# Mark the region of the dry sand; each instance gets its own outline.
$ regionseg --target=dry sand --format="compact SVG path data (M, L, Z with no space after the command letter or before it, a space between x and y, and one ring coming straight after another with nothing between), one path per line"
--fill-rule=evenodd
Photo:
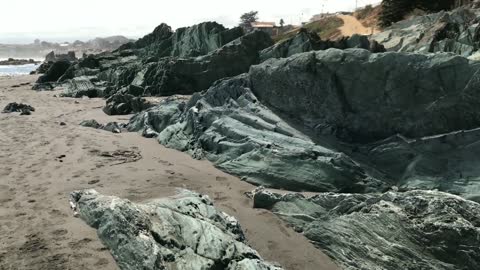
M209 162L195 160L183 153L163 147L153 139L146 139L135 133L116 134L78 126L82 120L95 119L100 122L114 121L127 122L128 116L110 117L100 111L105 102L100 99L74 99L53 97L60 92L37 92L29 90L31 86L11 87L22 83L35 81L36 76L21 76L12 78L0 77L0 110L9 102L20 102L32 105L36 110L31 116L21 116L17 113L0 114L0 270L46 269L118 269L113 259L97 238L96 233L80 220L73 217L68 205L68 193L78 189L93 188L103 193L123 197L139 202L175 193L176 188L186 188L209 195L215 200L216 206L239 219L250 243L265 259L278 262L288 269L339 269L327 256L317 249L302 236L296 233L275 216L267 211L252 209L252 202L244 196L244 192L252 190L253 186L214 168ZM108 157L104 152L119 154ZM64 127L59 122L66 122Z
M340 31L343 36L351 36L355 34L364 35L368 35L375 34L379 32L378 29L376 29L372 27L365 27L358 19L353 16L349 15L339 15L338 17L344 21L344 25L339 28Z

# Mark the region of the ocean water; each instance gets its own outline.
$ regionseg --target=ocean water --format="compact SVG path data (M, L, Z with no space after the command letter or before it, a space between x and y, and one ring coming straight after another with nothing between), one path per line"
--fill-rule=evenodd
M21 65L11 66L7 65L5 66L0 65L0 76L12 76L29 74L32 71L36 70L39 65L33 64L28 64L26 65Z

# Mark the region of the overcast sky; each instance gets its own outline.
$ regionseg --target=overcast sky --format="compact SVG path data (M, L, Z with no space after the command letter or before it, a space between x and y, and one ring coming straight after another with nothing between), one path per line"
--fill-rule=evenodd
M95 37L121 34L133 38L140 37L150 32L160 23L164 22L175 28L192 25L204 21L217 21L229 27L237 25L240 15L251 10L259 11L260 20L278 22L282 18L288 23L298 24L301 20L306 21L313 15L324 11L350 11L354 9L356 0L299 0L289 1L267 0L242 0L238 1L212 0L112 0L0 0L0 43L30 43L36 38L52 41L71 41L75 39L90 39ZM360 6L372 3L377 3L381 0L358 0Z

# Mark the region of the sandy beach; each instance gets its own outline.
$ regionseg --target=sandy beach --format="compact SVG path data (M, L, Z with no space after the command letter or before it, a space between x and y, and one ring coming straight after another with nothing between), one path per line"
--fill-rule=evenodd
M156 140L143 138L137 133L116 134L79 126L82 120L94 119L101 123L112 121L128 122L129 116L114 117L105 115L101 109L105 102L101 99L76 99L55 97L61 92L37 92L30 90L31 85L11 86L34 82L37 76L19 76L15 77L0 77L0 109L12 102L28 103L37 109L29 116L21 116L17 113L0 114L0 269L118 269L112 257L99 241L94 230L72 215L68 202L69 193L74 190L92 188L106 194L119 196L137 202L143 202L151 199L175 194L177 188L186 188L209 195L220 209L238 218L248 238L248 243L260 253L265 259L279 263L287 269L339 269L330 259L301 235L296 233L270 212L252 208L252 203L244 194L255 187L220 171L206 161L195 160L186 154L163 147Z

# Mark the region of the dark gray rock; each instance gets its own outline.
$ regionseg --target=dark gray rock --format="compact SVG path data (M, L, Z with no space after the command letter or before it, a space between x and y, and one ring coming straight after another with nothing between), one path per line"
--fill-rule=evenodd
M32 86L32 90L39 91L53 91L57 84L55 83L36 83Z
M155 200L146 204L136 204L116 197L104 196L93 190L72 192L72 204L79 217L96 230L100 239L111 252L121 270L149 269L153 270L166 269L188 270L195 269L261 270L280 270L280 267L276 267L262 260L258 253L245 244L245 238L241 228L236 219L216 209L209 197L186 191L174 197Z
M109 115L125 115L140 112L154 106L144 98L134 96L130 94L117 93L106 100L106 105L103 109L104 112Z
M38 78L37 83L42 84L42 83L57 82L65 73L70 67L71 66L71 62L66 60L61 60L55 62L51 65L46 73Z
M96 129L100 129L114 133L121 133L123 126L116 122L110 122L104 125L99 123L95 120L91 119L93 120L86 120L81 122L80 125L84 127L88 127Z
M164 58L158 61L149 63L141 70L133 69L136 73L132 83L149 89L148 94L159 96L166 96L176 94L190 94L207 89L217 80L228 77L235 76L248 71L251 65L258 63L259 59L259 51L273 44L271 38L265 33L260 31L256 31L241 37L206 55L194 58Z
M235 76L248 71L250 66L259 62L259 51L273 45L273 41L268 34L261 32L255 32L244 35L243 30L239 28L227 29L221 25L213 22L208 22L186 28L180 28L174 33L169 26L163 24L156 28L154 32L140 39L136 42L125 45L113 53L106 53L81 59L78 64L68 71L62 79L81 76L88 72L88 77L96 77L99 82L103 82L110 87L108 92L104 93L107 98L126 87L137 86L145 89L144 95L166 96L176 94L189 94L207 89L217 80L227 77Z
M333 41L328 40L324 41L315 33L302 28L295 36L280 42L260 52L261 63L272 58L284 58L289 57L295 54L313 51L324 50L332 48L344 49L353 48L360 48L370 50L375 53L380 52L385 52L385 49L375 41L370 41L367 36L358 35L354 35L351 37L346 37Z
M345 192L349 191L362 192L366 190L377 190L385 188L385 183L377 180L344 154L318 145L259 102L249 89L249 81L246 75L234 79L222 81L203 94L195 94L184 109L177 100L167 100L162 104L132 118L128 129L146 134L158 134L158 140L166 146L188 152L196 158L207 158L224 171L244 177L246 181L261 185L298 190L332 191Z
M160 104L139 113L132 117L128 125L129 131L141 131L143 136L149 138L157 137L159 134L158 132L163 130L172 123L179 121L182 114L186 106L187 99L182 97L172 96L160 102Z
M182 58L189 57L195 57L207 54L218 49L232 41L244 35L243 29L239 27L231 29L227 29L222 25L215 22L205 22L195 26L177 29L172 36L172 51L171 55Z
M128 126L130 130L142 132L145 136L155 137L166 146L187 152L197 158L207 158L221 169L255 184L294 190L345 192L381 192L393 186L408 190L414 188L438 189L476 200L480 198L479 180L480 174L475 157L478 131L459 132L480 126L478 85L480 64L452 54L425 55L402 53L387 53L373 54L365 50L354 49L344 50L330 50L298 54L286 59L270 60L251 68L249 74L218 82L206 92L195 94L184 108L177 100L167 101L133 118Z
M8 105L3 109L2 113L8 113L17 112L21 112L22 115L28 115L31 113L29 112L35 111L35 108L27 104L13 102L13 103L6 104Z
M315 134L323 134L332 135L344 142L364 143L384 139L397 134L412 138L416 138L460 130L476 128L480 125L480 114L477 109L480 102L480 97L476 90L480 85L479 62L470 62L465 58L451 54L440 54L430 55L399 53L387 53L373 54L365 50L352 49L346 50L331 50L300 54L286 59L268 61L260 65L252 67L250 71L251 90L262 103L278 112L291 117Z
M68 81L65 85L65 89L61 96L67 97L80 98L84 96L91 98L99 97L103 97L106 87L101 83L92 82L92 78L88 76L80 76L72 79ZM95 76L93 78L95 81Z
M254 196L255 204L270 210L300 232L345 269L374 269L383 270L400 269L413 270L424 269L447 270L472 270L480 268L480 250L478 246L478 240L480 236L480 204L450 194L434 191L389 192L382 194L338 194L326 193L307 198L300 194L288 194L283 196L259 189ZM265 205L265 196L271 204Z

